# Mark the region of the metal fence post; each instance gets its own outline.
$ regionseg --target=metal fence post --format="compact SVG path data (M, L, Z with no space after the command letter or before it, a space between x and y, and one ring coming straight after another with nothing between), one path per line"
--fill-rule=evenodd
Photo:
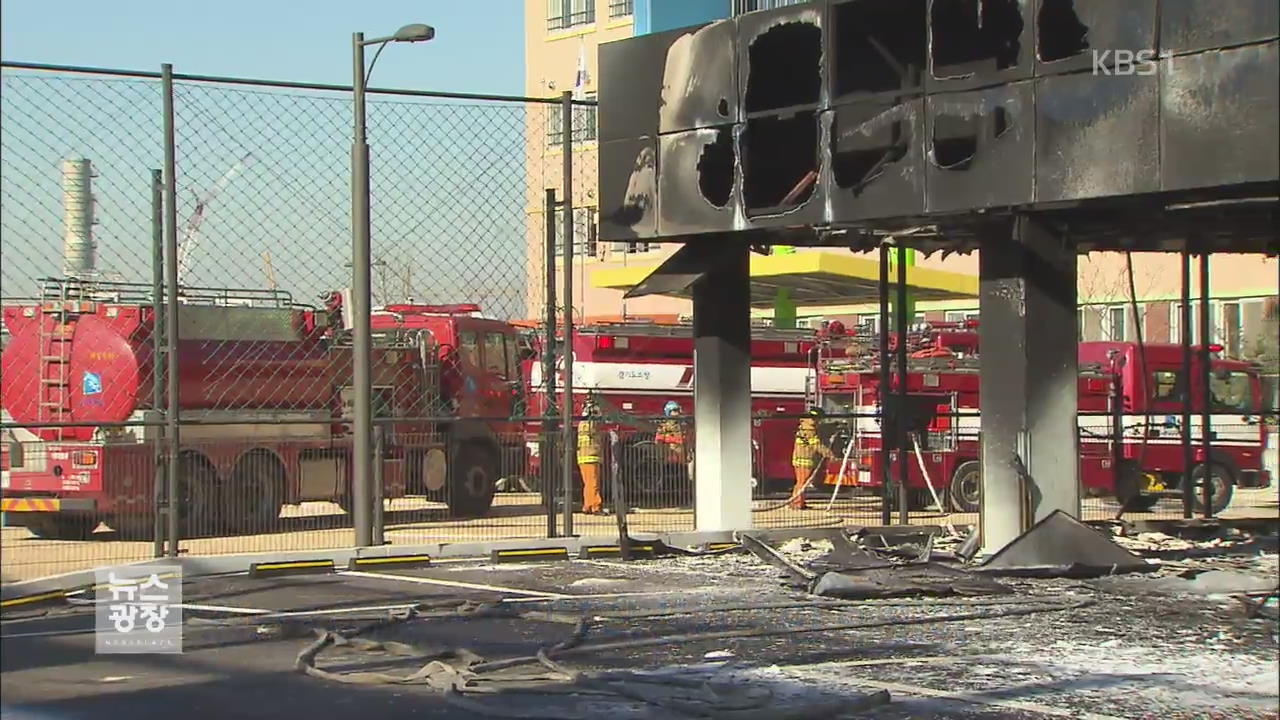
M179 520L182 513L183 497L179 490L180 482L179 452L180 448L179 372L177 346L179 338L178 307L178 272L176 182L176 137L172 64L162 64L162 79L164 138L164 251L166 281L165 336L167 399L165 445L167 452L166 467L169 510L167 515L168 527L168 557L178 557L181 530Z
M563 201L564 223L563 267L564 323L564 386L562 420L563 456L563 528L565 537L573 537L573 484L575 461L574 407L573 400L573 287L572 283L574 250L573 187L573 158L572 153L573 131L573 96L571 91L565 91L562 95Z
M1204 468L1202 483L1203 518L1208 519L1214 515L1211 502L1213 490L1212 483L1214 467L1212 461L1211 447L1212 435L1211 425L1212 401L1212 379L1211 356L1209 346L1211 339L1210 324L1209 253L1202 246L1199 261L1200 304L1199 309L1202 406L1201 411L1201 439L1203 450L1202 464Z
M166 359L162 351L163 343L165 276L164 255L164 196L163 173L157 168L150 172L151 184L152 236L152 307L153 313L151 342L153 351L152 366L153 377L152 388L152 418L160 413L165 401L164 371ZM165 461L163 455L165 433L163 427L150 425L143 429L144 436L150 433L154 438L152 458L154 465L153 492L153 556L159 558L165 555L166 514L172 511L172 500L168 495L165 485Z
M545 222L545 290L546 298L544 328L544 346L542 350L542 373L545 386L542 429L539 452L543 466L540 470L541 480L541 493L546 515L546 537L551 538L557 535L554 497L555 463L553 436L555 399L556 277L555 273L556 261L555 243L556 231L556 189L548 188L545 194L544 216Z
M354 542L358 547L371 545L372 540L371 505L372 413L371 345L371 245L369 179L369 149L366 138L363 33L354 33L353 38L353 92L354 118L351 154L352 192L352 303L351 314L354 326L352 372L353 396L352 503Z
M889 245L882 244L879 249L879 280L878 289L879 311L879 386L878 399L880 410L880 447L879 460L881 471L881 525L888 526L891 522L891 488L890 484L891 466L888 449L890 433L886 409L891 382L888 337L889 315Z
M908 388L907 363L907 334L908 330L907 299L906 249L900 245L896 249L896 268L897 282L895 302L895 313L897 341L896 352L898 383L897 390L898 406L895 413L894 432L896 451L898 462L898 522L903 525L909 524L909 504L910 494L908 489L909 465L907 461L907 436L906 413Z
M1184 246L1181 255L1181 301L1180 316L1182 368L1181 379L1181 431L1180 435L1184 465L1182 495L1183 519L1193 518L1194 494L1194 479L1192 474L1194 463L1194 452L1191 433L1191 411L1192 345L1191 341L1192 319L1190 290L1191 276L1191 262L1190 247Z
M374 435L373 450L374 462L372 476L373 485L372 490L372 502L371 545L385 545L384 530L384 488L385 470L384 463L385 427L380 425L374 427Z

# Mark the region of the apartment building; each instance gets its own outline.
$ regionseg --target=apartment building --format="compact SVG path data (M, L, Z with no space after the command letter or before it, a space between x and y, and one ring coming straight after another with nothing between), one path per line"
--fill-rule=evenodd
M799 0L525 0L526 95L545 97L572 90L588 100L598 91L597 47L604 43L642 33L691 25L734 14L795 3ZM1096 253L1079 259L1079 336L1083 339L1136 339L1140 333L1147 342L1177 342L1180 338L1180 260L1176 254L1134 254L1131 269L1122 253ZM654 266L673 251L675 247L645 243L603 243L595 241L597 152L594 110L583 108L576 110L573 135L575 295L575 314L578 318L689 314L688 300L652 296L623 302L621 291L593 286L594 271L634 265ZM1211 337L1235 356L1258 357L1264 346L1276 343L1280 269L1275 258L1221 255L1210 259ZM560 186L563 132L558 108L530 113L528 139L529 180L527 237L530 261L528 317L538 317L543 313L545 189ZM916 304L917 321L961 320L977 316L977 299ZM802 322L826 319L875 323L874 306L801 307L797 313ZM977 254L917 258L916 265L950 271L977 274ZM1192 297L1200 295L1194 271ZM1130 299L1131 287L1137 301L1136 317ZM1198 342L1198 328L1191 335Z

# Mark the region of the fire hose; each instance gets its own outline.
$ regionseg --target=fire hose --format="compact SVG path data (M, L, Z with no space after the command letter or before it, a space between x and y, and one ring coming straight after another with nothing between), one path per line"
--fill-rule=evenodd
M716 640L788 636L888 627L981 620L1078 609L1094 604L1089 597L1069 602L1047 602L1036 600L971 602L955 601L949 604L984 606L1014 605L997 610L794 627L751 628L672 634L595 643L586 643L593 621L794 607L821 609L873 604L865 601L744 604L717 608L607 613L587 617L534 611L504 612L494 604L458 603L452 612L423 613L412 608L346 633L317 629L317 639L300 652L294 665L298 671L327 681L364 685L406 684L427 686L441 693L450 704L477 714L521 720L550 718L573 720L562 712L543 714L500 708L479 701L467 695L506 692L616 696L651 705L680 715L725 720L753 720L822 717L883 705L889 701L888 693L876 693L853 700L799 704L790 700L785 708L772 704L772 693L764 688L744 688L737 684L667 677L657 679L644 673L611 671L589 674L567 668L558 661L565 657ZM478 654L464 648L419 649L405 643L366 640L358 636L417 619L452 616L462 618L515 617L573 624L573 629L565 639L540 649L533 655L483 662ZM317 657L329 647L345 647L362 652L379 652L402 656L418 655L427 662L417 671L404 675L376 672L337 673L316 667ZM517 674L507 672L519 666L541 665L541 672ZM672 697L671 688L691 691L687 697ZM919 605L939 605L948 603L929 601ZM917 604L903 601L876 604Z

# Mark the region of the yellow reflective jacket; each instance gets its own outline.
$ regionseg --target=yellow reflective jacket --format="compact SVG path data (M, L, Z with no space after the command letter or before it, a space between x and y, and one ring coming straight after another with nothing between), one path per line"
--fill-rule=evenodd
M580 422L578 426L577 459L579 464L601 463L601 438L598 423L594 421L588 420Z
M796 433L793 449L792 464L794 468L812 468L820 458L829 458L833 455L818 436L815 423L809 419L804 419L800 423Z
M655 436L655 440L659 446L664 446L670 455L671 461L681 463L686 461L685 437L683 424L677 420L664 420L659 423Z

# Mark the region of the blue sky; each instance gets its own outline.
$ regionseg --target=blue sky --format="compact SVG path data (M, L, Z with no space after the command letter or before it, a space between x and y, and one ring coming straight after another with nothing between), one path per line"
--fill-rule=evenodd
M425 45L390 47L379 61L373 84L392 87L523 95L523 3L519 0L294 0L223 0L216 2L137 0L6 0L0 6L0 46L5 60L115 67L129 69L157 69L162 62L171 62L179 72L350 84L351 79L350 34L358 30L371 37L388 34L407 22L425 22L436 27L436 39Z
M184 17L151 0L85 1L3 0L2 47L4 60L149 70L169 61L182 73L350 84L350 33L360 29L370 36L389 34L402 24L418 21L436 26L436 40L423 44L389 46L378 62L372 85L427 90L517 95L523 92L523 4L515 0L377 0L361 4L334 0L180 3ZM277 283L304 301L349 283L349 186L350 98L344 93L280 90L179 82L176 86L179 236L201 198L245 155L253 158L211 205L198 234L199 250L187 282L194 285L264 287L264 251L270 251ZM479 300L498 313L522 313L524 305L526 169L523 148L526 117L559 109L538 105L370 96L369 125L372 153L374 254L397 274L411 273L410 290L418 300L445 302ZM94 184L99 269L134 282L150 277L148 169L162 166L159 85L151 80L4 71L0 129L0 246L3 295L25 294L33 277L60 274L62 226L59 162L70 157L90 157L97 174ZM307 9L296 17L287 9L296 5Z

